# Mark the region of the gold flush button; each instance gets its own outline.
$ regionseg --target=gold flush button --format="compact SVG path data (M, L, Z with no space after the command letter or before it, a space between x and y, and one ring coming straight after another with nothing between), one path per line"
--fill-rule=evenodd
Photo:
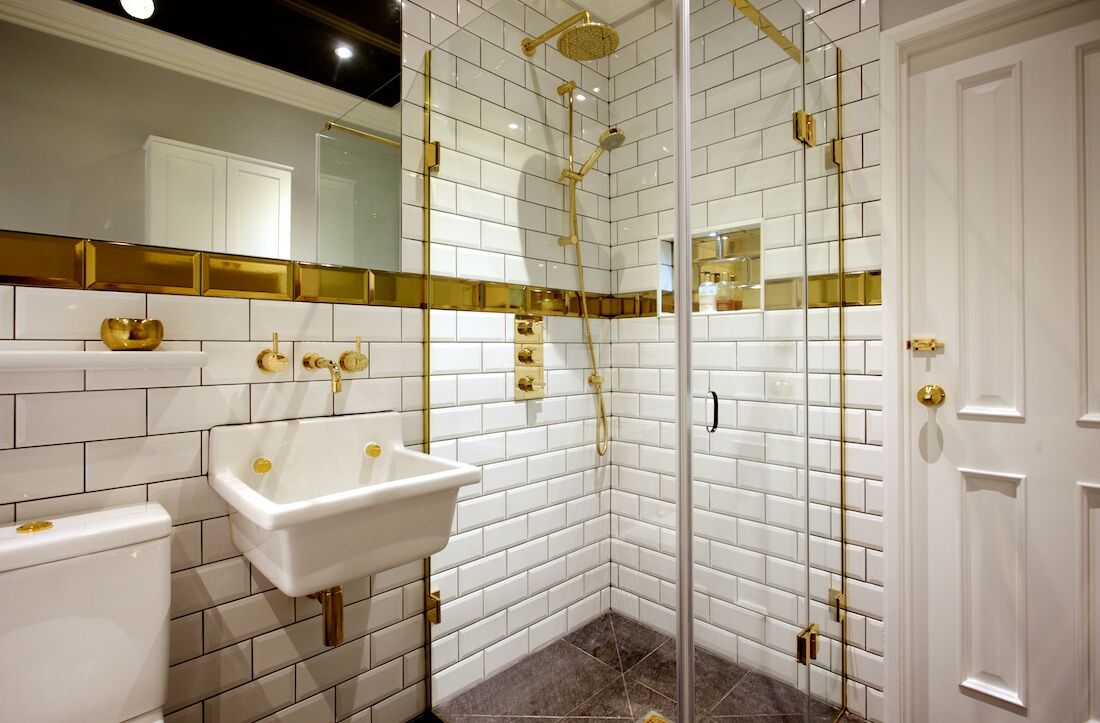
M255 472L262 475L269 473L273 467L272 461L265 457L259 457L252 461L252 467Z
M19 534L31 534L51 529L53 526L53 522L49 521L36 520L23 524L16 528L16 532Z
M382 451L381 446L376 443L371 443L366 446L364 451L367 457L374 458L379 457Z

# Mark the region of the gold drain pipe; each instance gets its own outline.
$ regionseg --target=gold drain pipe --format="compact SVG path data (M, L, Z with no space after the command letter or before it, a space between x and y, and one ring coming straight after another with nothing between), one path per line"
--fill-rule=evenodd
M322 607L323 619L323 641L325 646L332 647L343 643L343 599L342 586L336 586L331 588L308 595L308 597L317 600Z

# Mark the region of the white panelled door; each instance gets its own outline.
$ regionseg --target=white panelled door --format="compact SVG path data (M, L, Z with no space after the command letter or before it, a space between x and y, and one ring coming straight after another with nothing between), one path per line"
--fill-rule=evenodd
M914 723L996 723L1025 720L1043 723L1078 723L1100 719L1100 641L1096 618L1100 607L1100 333L1100 20L1054 14L944 46L911 59L903 123L907 124L903 182L909 254L900 271L908 280L909 335L942 341L938 351L906 351L910 389L905 390L909 420L908 458L912 621L910 693ZM918 402L919 387L938 384L947 395L939 407Z

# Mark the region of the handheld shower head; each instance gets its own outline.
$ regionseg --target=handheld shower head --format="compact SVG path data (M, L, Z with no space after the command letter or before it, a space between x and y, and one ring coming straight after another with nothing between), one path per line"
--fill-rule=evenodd
M602 132L598 144L579 170L578 175L582 178L590 171L604 151L611 151L621 146L626 140L625 134L619 129L615 127L611 127Z

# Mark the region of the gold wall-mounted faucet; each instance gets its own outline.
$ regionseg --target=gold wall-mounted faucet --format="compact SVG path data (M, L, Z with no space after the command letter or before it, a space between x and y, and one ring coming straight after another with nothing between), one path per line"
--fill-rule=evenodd
M309 370L316 370L327 369L330 373L332 393L338 393L342 391L342 378L339 364L324 357L316 353L310 352L303 357L303 367Z

